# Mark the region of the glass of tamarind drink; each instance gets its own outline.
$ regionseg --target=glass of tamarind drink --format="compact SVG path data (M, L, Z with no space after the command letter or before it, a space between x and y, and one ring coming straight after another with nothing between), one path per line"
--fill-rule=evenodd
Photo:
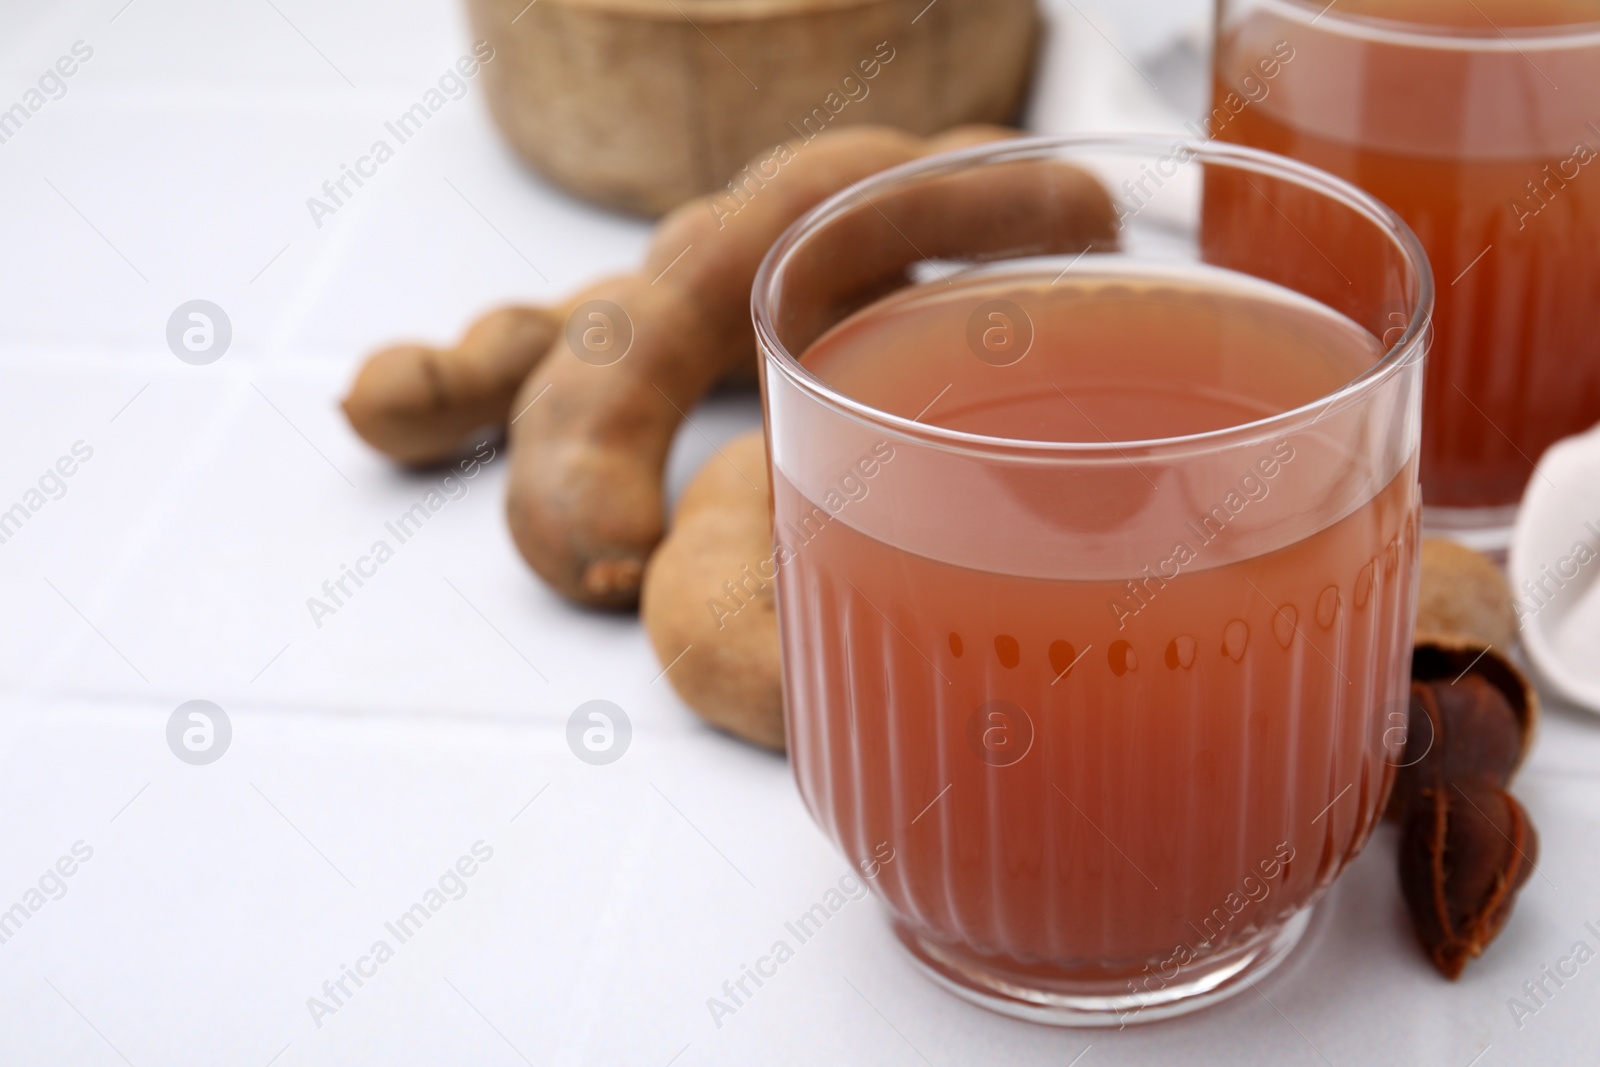
M1282 961L1306 929L1312 906L1366 841L1381 813L1399 757L1411 651L1420 515L1418 466L1421 390L1434 283L1421 244L1395 213L1351 184L1291 160L1227 144L1137 138L1002 141L931 157L873 177L815 208L770 249L753 291L772 473L778 615L789 748L804 803L885 904L896 935L922 970L954 993L1010 1015L1068 1025L1120 1025L1183 1013L1239 991ZM1346 238L1320 250L1300 235L1333 228ZM1245 191L1273 208L1240 210Z
M1392 206L1419 235L1439 276L1434 324L1437 338L1425 377L1421 472L1428 527L1491 551L1502 550L1534 463L1551 443L1600 421L1600 112L1600 0L1219 0L1212 109L1198 134L1285 154L1346 178ZM1336 228L1306 229L1305 237L1333 255L1347 236Z

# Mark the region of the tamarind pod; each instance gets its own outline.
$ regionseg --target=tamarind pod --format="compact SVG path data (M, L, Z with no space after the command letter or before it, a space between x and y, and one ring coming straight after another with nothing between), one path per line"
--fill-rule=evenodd
M767 162L768 169L740 186L737 194L724 192L691 201L670 213L658 226L641 273L673 288L700 304L713 335L706 339L722 360L723 372L754 359L754 337L749 315L749 293L757 270L768 249L789 225L811 207L851 184L918 156L923 141L902 131L886 127L854 126L830 131L809 142L791 141L770 158L758 157L742 175Z
M646 558L662 536L664 525L663 471L669 443L685 412L715 379L700 341L707 330L694 305L675 292L628 274L590 288L589 297L611 303L606 327L632 331L626 355L613 363L598 362L581 347L575 352L569 328L525 385L514 405L524 414L510 425L507 518L514 541L531 567L564 597L596 607L631 607L636 603Z
M1538 835L1525 808L1508 792L1490 782L1473 778L1450 782L1441 779L1418 795L1402 823L1399 867L1402 892L1418 938L1441 974L1453 981L1500 934L1509 919L1517 894L1536 868L1539 851Z
M492 310L476 320L453 349L439 349L417 344L398 344L375 352L362 366L341 405L353 429L374 448L403 463L420 465L448 459L468 443L468 436L482 427L504 425L515 393L561 330L559 314L539 307L509 306Z
M881 127L860 127L856 129L873 133L867 140L865 151L874 154L874 172L924 155L961 148L1018 136L1018 130L1008 127L983 124L974 124L949 128L920 142L893 136L899 131L887 130L891 137L878 136ZM695 235L688 223L689 218L703 219L700 209L702 202L694 201L680 208L684 217L681 229L661 229L653 247L659 246L657 260L669 253L676 255L691 245ZM759 381L753 334L745 334L740 338L741 352L734 369L721 381L740 386L753 386ZM719 216L714 208L709 214L713 219ZM708 198L707 203L716 205L716 198Z
M828 228L791 253L787 266L790 288L807 293L808 315L779 307L783 342L796 354L804 350L821 332L860 307L907 282L907 267L925 260L985 261L1027 256L1076 254L1091 248L1113 249L1117 240L1117 211L1108 193L1090 173L1068 163L1044 158L996 163L873 193L870 201L851 206L832 219Z
M969 124L947 128L924 139L920 155L930 155L1012 138L1019 136L1019 131L1014 128L989 124Z
M678 209L662 223L641 274L591 295L616 306L606 313L631 332L632 343L622 358L599 367L593 353L574 351L583 331L567 328L529 379L515 405L519 412L542 396L511 428L507 515L514 541L529 565L560 593L579 604L624 609L636 604L646 561L666 526L662 471L675 434L687 413L715 384L742 365L753 365L754 340L748 300L756 271L769 246L803 212L849 184L916 155L922 142L900 131L853 126L827 133L795 150L769 181L731 214L713 212L707 197Z
M768 495L751 493L737 473L761 459L762 437L753 433L723 448L724 458L711 458L685 493L668 536L648 562L640 610L652 645L682 699L709 721L747 739L775 748L781 736L782 692L777 625L772 589L775 563ZM966 259L1114 247L1117 233L1115 208L1101 186L1084 171L1053 161L997 164L971 176L964 172L907 189L876 195L848 214L844 235L824 234L790 261L791 277L828 303L808 340L869 299L907 283L906 267L927 258ZM946 149L994 138L991 130L952 131L938 147ZM766 469L749 478L766 491Z
M687 705L710 723L746 740L781 752L785 744L777 623L771 578L775 564L768 507L769 484L764 439L759 430L730 441L698 473L682 495L670 533L650 559L642 584L641 613L644 628L661 663L672 665L665 675ZM730 599L729 582L738 598Z

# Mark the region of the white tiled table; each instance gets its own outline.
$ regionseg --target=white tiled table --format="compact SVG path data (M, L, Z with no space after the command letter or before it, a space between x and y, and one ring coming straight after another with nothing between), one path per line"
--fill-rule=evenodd
M451 104L320 229L304 204L469 47L458 10L443 0L319 4L304 0L101 0L0 9L0 109L81 39L94 55L0 150L0 510L10 506L80 440L94 454L0 549L0 909L20 900L73 847L91 854L0 948L0 1064L740 1064L1195 1063L1591 1063L1600 1044L1600 963L1590 964L1519 1030L1505 1002L1600 922L1600 722L1555 708L1518 788L1544 836L1544 860L1505 936L1456 986L1438 979L1413 945L1395 885L1392 836L1384 829L1319 912L1307 946L1259 990L1195 1018L1112 1033L1058 1031L1004 1020L957 1002L912 973L871 902L852 903L720 1029L705 1004L846 870L803 811L784 764L702 727L668 690L635 620L572 612L526 572L500 520L503 462L494 463L319 628L305 605L435 481L396 472L353 438L334 405L363 350L394 336L447 337L490 302L550 296L638 258L648 227L577 204L523 172L491 132L477 90ZM1203 3L1124 4L1108 16L1064 4L1047 88L1099 71L1073 107L1035 110L1042 125L1142 124L1158 110L1099 29L1142 56ZM478 842L493 851L450 901L332 1013L314 1020L306 1001L366 954L393 921ZM594 768L572 757L563 728L574 706L600 696L626 708L636 733L622 761ZM165 723L177 704L199 697L225 707L235 734L221 762L189 767L166 748ZM175 306L198 297L225 308L235 339L219 363L190 367L166 350L165 323ZM721 437L758 421L752 400L712 402L696 422ZM671 465L679 485L706 451L690 436Z

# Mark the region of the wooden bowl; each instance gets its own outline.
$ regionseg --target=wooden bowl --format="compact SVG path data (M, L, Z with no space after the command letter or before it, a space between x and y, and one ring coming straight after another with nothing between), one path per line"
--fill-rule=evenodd
M525 162L569 190L605 205L652 215L724 186L752 157L782 142L812 136L837 123L888 123L922 135L961 123L1006 121L1016 116L1029 82L1040 22L1033 0L642 0L466 0L474 36L495 48L482 73L490 111L504 136Z

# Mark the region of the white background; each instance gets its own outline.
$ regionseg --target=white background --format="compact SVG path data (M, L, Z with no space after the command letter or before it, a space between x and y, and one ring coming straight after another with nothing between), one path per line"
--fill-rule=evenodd
M94 56L0 153L0 510L81 440L94 455L0 552L0 909L12 904L79 840L94 854L0 951L0 1063L12 1064L680 1064L1433 1064L1593 1062L1600 962L1589 964L1519 1029L1506 1002L1600 923L1600 723L1555 707L1517 790L1539 825L1544 858L1505 934L1457 985L1439 979L1415 945L1395 886L1393 833L1386 826L1320 909L1306 946L1256 991L1194 1018L1111 1033L1060 1031L1004 1020L950 998L912 972L871 901L852 903L720 1029L705 1005L848 869L803 812L784 762L703 728L667 687L635 620L569 610L515 556L501 517L504 464L497 461L319 629L305 604L438 479L398 472L355 440L335 405L363 352L397 336L448 339L491 302L548 298L638 259L649 227L574 202L521 169L489 127L478 88L450 105L319 230L304 205L470 46L460 10L444 0L96 0L84 4L8 1L0 13L0 109L8 106L80 39ZM1033 121L1043 128L1172 124L1135 61L1169 92L1194 56L1170 42L1207 21L1200 1L1062 3ZM495 850L466 889L319 1028L305 1005L478 840ZM585 766L566 748L566 717L591 698L615 700L634 722L633 746L611 767ZM226 708L235 736L220 763L193 768L168 751L164 726L177 704L198 697ZM223 306L235 337L220 363L189 367L166 349L167 316L194 297ZM757 422L753 400L717 399L694 417L715 438ZM675 486L704 458L707 446L687 434L671 466Z

